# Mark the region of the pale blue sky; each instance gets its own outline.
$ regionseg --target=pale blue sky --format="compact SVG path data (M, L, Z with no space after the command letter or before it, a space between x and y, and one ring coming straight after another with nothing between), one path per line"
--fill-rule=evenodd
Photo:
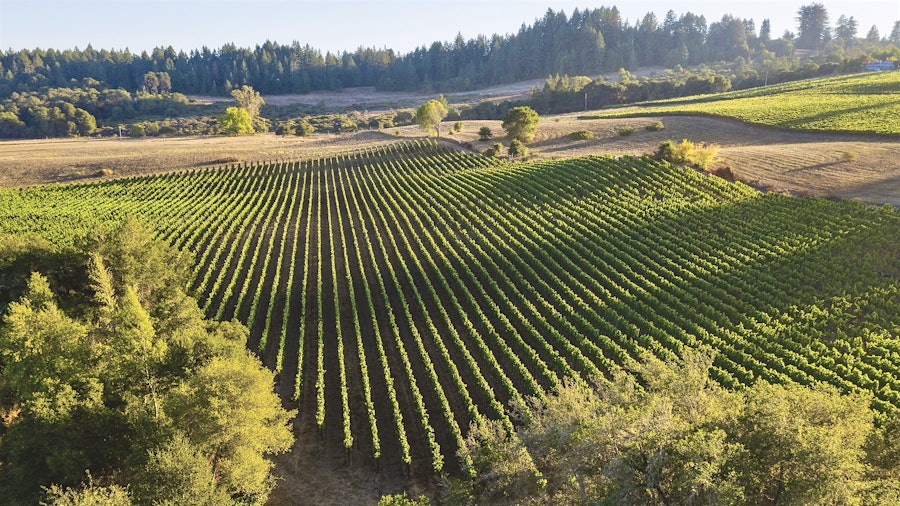
M709 24L727 13L743 18L753 18L758 28L763 18L771 18L773 36L780 36L786 28L796 32L794 17L799 7L814 1L790 0L723 1L719 0L624 0L616 2L586 2L543 0L294 0L157 0L153 1L115 0L0 0L0 50L30 48L83 48L90 43L95 48L130 49L134 52L170 45L187 51L205 46L216 49L226 42L249 48L268 40L288 44L295 40L325 51L353 50L359 46L389 47L404 53L437 40L452 40L459 31L467 39L483 34L516 32L523 23L530 24L550 7L570 14L576 6L581 9L617 5L625 18L633 22L652 10L661 21L670 8L679 14L689 11L704 15ZM894 22L900 19L900 0L820 0L828 10L832 26L841 13L858 19L860 36L864 36L872 25L876 25L883 36L889 34Z

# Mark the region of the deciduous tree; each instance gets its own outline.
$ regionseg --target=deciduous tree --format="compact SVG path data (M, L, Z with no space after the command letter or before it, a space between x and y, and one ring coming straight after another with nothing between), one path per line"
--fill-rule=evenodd
M538 113L531 108L526 106L521 106L510 109L503 119L502 127L511 139L517 139L526 143L533 140L540 120Z
M430 100L419 107L416 111L416 119L420 127L427 132L434 130L437 136L440 137L440 122L447 116L449 112L445 104L439 100Z
M235 107L228 107L225 114L218 118L219 127L222 132L228 135L242 135L254 133L253 121L250 114L244 109Z
M145 92L149 93L154 94L158 92L160 82L156 73L152 72L147 72L143 77L143 87Z
M259 93L250 86L245 85L240 88L232 90L231 94L239 107L248 113L252 121L258 120L261 107L265 104L264 100Z

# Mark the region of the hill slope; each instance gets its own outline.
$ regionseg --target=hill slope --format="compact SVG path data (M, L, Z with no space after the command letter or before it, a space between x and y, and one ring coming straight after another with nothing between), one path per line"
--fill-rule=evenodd
M645 103L634 109L589 116L596 117L672 114L700 114L737 119L756 124L800 130L865 133L900 135L900 72L867 73L807 80L734 92Z
M63 244L100 223L130 214L144 218L169 242L196 255L193 288L210 317L244 320L252 331L251 345L279 375L282 395L300 405L299 438L321 438L334 454L321 465L377 464L382 474L423 476L460 469L455 453L472 420L483 417L507 420L507 403L525 396L542 395L568 377L587 379L607 376L646 352L666 357L697 346L717 351L712 376L730 388L762 379L774 382L828 382L846 390L869 390L876 410L887 412L900 408L900 213L889 208L871 209L857 203L785 198L644 158L587 158L515 165L448 150L429 142L414 142L293 163L234 166L91 184L0 191L0 232L33 232Z

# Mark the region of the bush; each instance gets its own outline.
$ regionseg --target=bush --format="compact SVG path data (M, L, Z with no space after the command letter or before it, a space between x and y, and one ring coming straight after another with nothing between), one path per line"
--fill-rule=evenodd
M664 129L664 125L662 121L657 121L649 125L645 126L645 130L648 131L660 131Z
M635 129L631 126L624 126L618 130L618 135L621 136L628 136L634 133Z
M841 153L842 160L847 162L851 162L856 160L857 158L857 154L853 152L847 151L845 151Z
M393 125L397 126L401 126L412 125L415 120L415 115L410 111L405 110L399 112L394 116L392 121Z
M595 136L593 132L582 130L583 131L578 131L570 133L568 137L573 140L584 140L593 139Z
M528 149L521 141L517 139L513 139L510 144L509 151L509 155L513 157L526 157L528 154Z
M129 132L129 136L133 138L138 138L143 137L146 135L144 127L137 124L135 124L130 126Z
M295 125L294 131L295 135L303 137L309 136L315 132L315 128L310 122L304 119Z
M492 138L493 134L490 128L486 126L480 128L478 134L479 132L479 140L484 141L490 140Z
M689 164L705 170L719 159L717 156L719 148L716 144L694 143L685 139L681 143L677 144L670 140L665 141L658 148L656 154L657 158L678 164Z
M276 135L284 136L288 135L293 134L295 128L295 124L293 120L289 120L277 123L274 131Z
M678 146L671 140L667 140L658 146L655 154L656 158L674 163L683 163L684 160L678 160Z
M358 124L354 121L348 117L341 115L334 120L333 127L333 133L344 133L355 132L359 130Z
M494 143L492 147L485 150L481 153L485 156L492 157L500 157L503 153L503 145L500 143Z
M458 121L453 124L451 128L451 132L458 133L462 131L463 129L463 123L459 121Z
M112 169L108 168L103 168L94 173L95 177L109 177L113 175L114 175L114 171Z
M431 504L428 498L421 495L414 499L409 497L408 492L404 492L401 494L381 496L376 506L428 506Z

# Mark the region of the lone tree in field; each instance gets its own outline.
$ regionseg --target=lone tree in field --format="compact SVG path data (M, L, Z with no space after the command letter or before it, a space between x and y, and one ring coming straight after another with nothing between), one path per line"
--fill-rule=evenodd
M440 122L447 116L449 112L445 104L438 100L431 100L418 108L416 112L416 119L420 127L427 132L435 131L437 136L440 137Z
M228 135L241 135L254 133L253 121L249 113L244 109L236 107L228 107L225 114L218 118L218 122L222 132Z
M232 90L231 94L240 108L244 109L249 115L252 121L258 119L261 107L266 104L261 96L261 95L250 86L245 85L238 89Z
M526 106L512 108L505 116L502 123L502 127L511 139L517 139L523 142L529 142L533 140L540 120L538 113L531 108Z
M479 128L479 140L484 141L490 140L492 138L493 134L490 128L486 126Z

